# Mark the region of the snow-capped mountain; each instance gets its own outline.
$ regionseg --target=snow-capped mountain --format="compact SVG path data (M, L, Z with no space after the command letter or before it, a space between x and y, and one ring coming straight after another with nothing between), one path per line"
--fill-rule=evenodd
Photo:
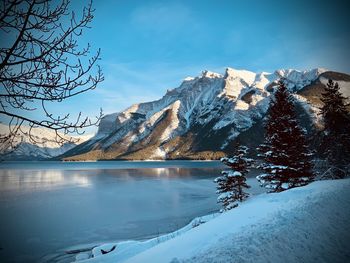
M290 91L300 94L297 98L301 103L300 110L314 113L312 105L318 103L310 99L321 96L319 89L329 77L337 81L341 80L344 87L348 93L350 76L318 68L304 71L292 70L278 70L273 73L255 73L250 71L227 68L223 75L205 70L200 76L194 78L190 77L186 78L178 88L170 90L159 100L145 103L135 104L123 111L105 116L101 121L97 134L91 139L67 152L63 157L73 160L98 159L165 159L188 158L217 158L228 152L233 142L238 139L248 144L253 144L262 138L261 120L266 113L271 95L277 83L281 78L285 80Z
M45 159L51 158L63 154L67 151L73 148L79 144L91 138L91 135L72 136L72 143L66 143L62 145L56 142L56 134L54 131L44 128L33 128L30 132L30 128L27 126L22 126L22 127L11 146L14 148L9 148L1 149L2 151L0 155L2 159L11 160L22 160ZM0 134L9 134L9 126L4 124L0 124ZM59 135L65 138L70 139L70 137L62 134ZM28 136L29 132L31 136Z

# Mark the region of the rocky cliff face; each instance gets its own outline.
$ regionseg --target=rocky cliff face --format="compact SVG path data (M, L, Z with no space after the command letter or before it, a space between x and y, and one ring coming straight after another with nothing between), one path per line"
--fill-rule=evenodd
M262 119L267 110L270 98L278 81L284 78L290 91L296 94L297 99L300 103L300 114L307 124L309 118L314 119L318 111L312 106L320 102L314 99L319 97L327 79L336 76L341 79L345 95L349 90L349 75L327 71L323 69L316 69L304 71L292 70L279 70L272 73L258 73L242 70L227 68L223 75L208 71L204 71L200 76L193 78L186 78L179 87L169 91L159 100L146 103L136 104L121 112L108 115L102 119L96 136L84 143L66 152L62 157L70 160L105 159L204 159L213 159L221 156L228 152L234 140L240 140L253 146L261 140L263 134Z

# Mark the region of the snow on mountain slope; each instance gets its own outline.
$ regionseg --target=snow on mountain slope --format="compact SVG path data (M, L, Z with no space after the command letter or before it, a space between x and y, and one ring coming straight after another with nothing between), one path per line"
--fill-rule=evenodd
M91 138L91 135L72 136L73 142L71 143L66 143L62 145L59 144L55 141L56 135L55 131L40 127L34 128L30 131L29 126L22 126L20 131L18 131L18 136L16 136L13 145L16 149L4 149L0 154L2 158L14 160L19 159L40 159L51 158L62 154L76 146L76 145L85 141ZM0 134L9 134L9 126L0 123ZM70 139L71 137L61 134L60 135L64 138ZM29 132L31 136L28 136Z
M350 194L348 190L350 186L350 178L341 180L323 181L314 182L309 185L274 194L261 194L251 197L236 208L219 215L207 216L194 220L188 225L174 232L145 241L129 241L105 244L93 249L94 258L79 261L85 257L83 253L77 256L77 262L102 263L139 263L143 262L164 263L255 262L318 262L347 262L350 255L350 235L349 229L350 205ZM101 249L108 251L116 244L116 249L105 255L101 255Z
M307 85L311 84L313 81L317 79L319 75L320 75L327 70L322 68L321 68L318 68L307 71L299 71L291 69L285 70L279 70L275 72L278 76L282 77L287 80L287 85L290 90L295 91L296 91L302 88Z
M150 153L157 151L162 152L160 159L187 158L191 156L210 151L219 153L226 150L237 136L250 128L265 115L271 94L278 81L283 78L292 92L297 92L318 80L319 76L324 73L326 69L316 69L303 71L293 70L278 70L273 73L255 73L250 71L227 68L223 75L208 71L203 71L201 75L194 78L190 77L185 79L179 87L168 91L160 100L133 105L124 111L105 116L101 121L97 134L90 141L75 149L67 152L66 157L74 159L85 159L87 153L90 158L112 159L116 158L133 159L158 158Z

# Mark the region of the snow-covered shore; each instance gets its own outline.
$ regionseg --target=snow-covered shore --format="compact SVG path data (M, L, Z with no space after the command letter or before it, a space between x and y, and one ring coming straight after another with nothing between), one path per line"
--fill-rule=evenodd
M156 263L177 262L318 262L346 262L350 257L350 179L330 181L318 181L304 187L296 188L281 193L269 194L262 194L252 197L234 209L215 217L203 217L204 224L191 224L173 233L143 242L129 241L117 244L116 250L101 256L101 249L108 250L115 244L107 244L95 248L93 252L95 257L87 260L77 261L93 263L126 262L131 263L152 262ZM84 255L77 256L82 259Z

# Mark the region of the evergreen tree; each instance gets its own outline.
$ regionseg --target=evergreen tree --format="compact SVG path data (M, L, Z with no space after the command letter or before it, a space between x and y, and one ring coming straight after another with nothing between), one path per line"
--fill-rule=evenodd
M311 154L308 148L304 130L299 125L296 116L293 98L282 81L280 81L278 88L274 95L274 98L271 100L268 112L265 135L265 141L258 149L260 152L259 156L263 157L265 162L260 167L266 172L256 177L261 184L270 190L270 192L279 192L297 186L305 185L313 179L311 159Z
M225 157L220 159L224 164L230 167L232 169L228 170L222 171L222 175L214 180L217 184L217 195L219 193L218 202L223 204L223 209L220 211L225 211L229 210L238 206L238 202L241 202L249 196L249 193L244 192L244 188L248 188L251 187L247 185L245 175L249 172L248 167L252 164L252 159L246 158L248 147L244 146L237 146L236 148L235 155L231 158Z
M324 104L321 110L324 122L324 129L322 134L321 151L322 155L326 158L329 164L335 168L332 172L332 175L337 178L341 178L345 176L347 172L347 168L350 162L350 114L347 108L346 98L341 93L338 83L334 82L330 79L324 92L321 99Z

